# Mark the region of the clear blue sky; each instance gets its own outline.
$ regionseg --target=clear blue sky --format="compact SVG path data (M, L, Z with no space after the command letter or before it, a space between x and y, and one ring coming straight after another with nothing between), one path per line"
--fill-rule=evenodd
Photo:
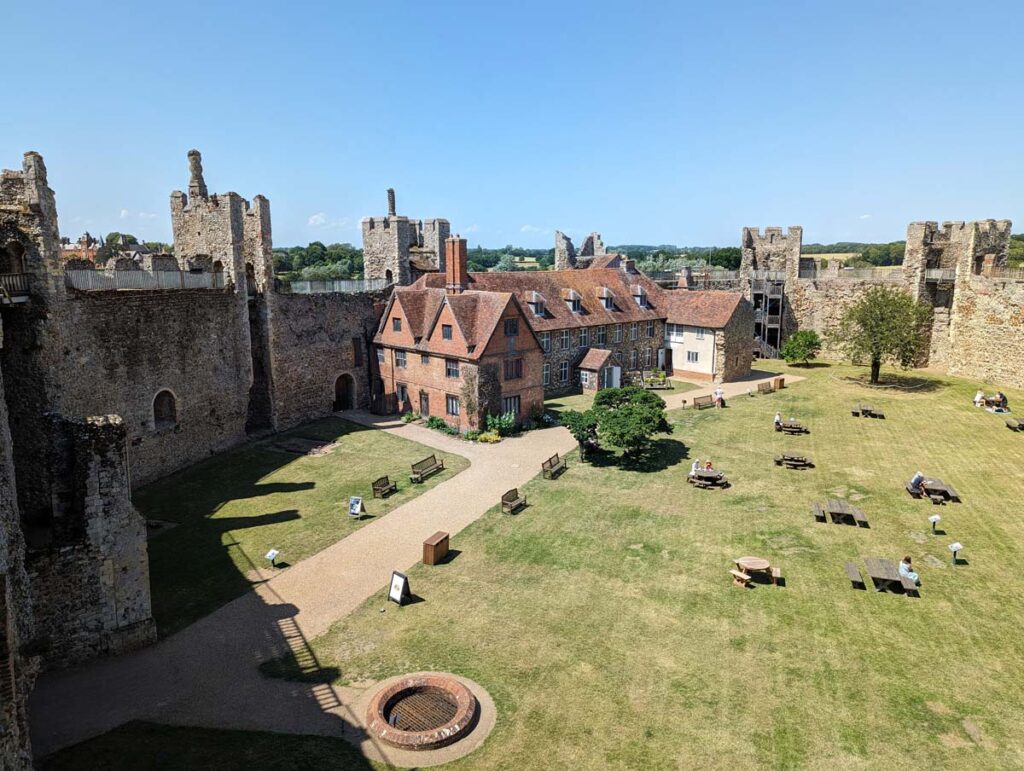
M818 2L582 3L274 2L49 3L2 0L4 104L0 117L0 167L18 168L25 149L43 152L58 202L62 235L123 230L147 239L170 240L168 194L187 185L186 151L200 148L210 189L270 197L276 245L359 240L359 218L386 212L385 188L397 188L399 214L445 217L474 244L551 247L555 227L576 237L597 229L608 243L737 244L742 225L804 225L806 241L901 239L910 220L1010 218L1024 231L1024 48L1020 44L1024 7L1020 2Z

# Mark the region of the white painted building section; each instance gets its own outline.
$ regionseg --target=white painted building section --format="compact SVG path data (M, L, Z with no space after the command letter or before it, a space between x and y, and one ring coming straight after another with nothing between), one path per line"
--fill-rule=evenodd
M715 371L716 339L715 329L670 323L665 325L665 347L671 350L672 365L674 373L686 376L690 375L702 378L712 379Z

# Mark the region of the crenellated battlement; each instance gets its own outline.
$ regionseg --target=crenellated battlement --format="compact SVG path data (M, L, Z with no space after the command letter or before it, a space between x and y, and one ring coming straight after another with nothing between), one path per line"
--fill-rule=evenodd
M443 241L450 235L450 224L447 219L437 218L419 220L396 214L395 190L388 188L388 212L387 216L365 217L361 220L364 257L364 270L366 279L383 279L390 283L409 284L419 273L445 270Z

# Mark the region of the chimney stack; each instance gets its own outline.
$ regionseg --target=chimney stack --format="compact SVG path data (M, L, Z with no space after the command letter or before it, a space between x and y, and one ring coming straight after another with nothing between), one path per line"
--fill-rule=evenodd
M457 234L445 240L445 256L446 288L447 294L459 294L468 288L468 258L467 241Z
M388 188L387 192L388 204L388 216L392 217L396 216L396 207L395 190L392 188Z

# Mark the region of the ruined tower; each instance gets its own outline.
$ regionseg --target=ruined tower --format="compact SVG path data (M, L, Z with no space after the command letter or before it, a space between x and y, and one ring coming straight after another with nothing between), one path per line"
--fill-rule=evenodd
M450 235L450 225L447 219L416 220L396 214L395 190L388 188L388 214L383 217L367 217L361 221L364 262L364 274L367 279L385 280L389 284L407 285L424 273L445 271L445 241Z
M557 230L555 232L555 243L554 264L555 270L564 270L576 268L577 263L577 257L575 248L570 238L565 234Z
M784 235L782 227L767 227L762 234L758 228L743 227L741 239L742 252L740 270L741 286L755 308L755 336L760 343L763 355L774 355L788 334L795 330L792 314L786 305L786 282L795 282L799 275L802 240L802 226L790 226Z

